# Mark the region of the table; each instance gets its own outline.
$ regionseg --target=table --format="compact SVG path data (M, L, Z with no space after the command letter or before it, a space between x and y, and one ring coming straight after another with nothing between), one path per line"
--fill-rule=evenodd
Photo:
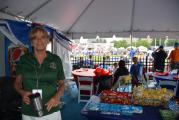
M95 69L83 68L79 68L81 69L77 69L73 71L72 72L72 73L74 77L74 79L78 87L77 80L79 79L76 77L80 76L84 76L93 77L94 79L93 84L94 82L94 93L99 93L100 92L105 89L110 89L112 84L113 78L112 80L112 75L106 76L96 76L95 72L94 74ZM99 91L95 92L96 90L97 88L98 90ZM95 87L98 86L98 88ZM97 85L98 84L100 85Z
M159 80L165 80L172 81L170 80L175 81L177 82L178 81L173 79L174 75L161 76L153 74L152 76L156 79L157 83Z
M175 95L178 99L179 97L179 80L174 80L173 77L177 75L172 75L170 74L166 76L161 76L153 74L152 76L154 77L158 85L159 85L159 81L162 80L169 82L172 81L176 82L176 91Z
M73 75L76 76L84 76L95 77L96 76L94 72L95 69L81 68L82 69L77 69L73 71L72 72Z
M94 96L94 94L84 107L81 111L81 114L86 117L90 120L162 120L162 119L159 112L159 107L143 107L143 113L141 114L134 114L129 116L123 115L110 115L102 114L99 112L93 111L89 111L86 109L87 105L91 102L98 102L100 101L98 96Z

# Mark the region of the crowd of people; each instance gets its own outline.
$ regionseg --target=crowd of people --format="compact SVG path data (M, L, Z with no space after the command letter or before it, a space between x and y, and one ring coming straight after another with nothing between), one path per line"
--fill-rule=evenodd
M144 66L142 62L140 61L140 57L137 56L137 52L134 51L136 50L131 49L130 55L132 59L133 64L130 66L130 70L127 69L126 64L126 60L124 59L120 60L117 64L116 62L114 63L112 68L112 72L114 75L114 80L113 84L115 84L119 77L121 76L130 74L132 77L132 83L133 85L137 85L140 80L141 82L142 76L142 74ZM179 69L179 47L178 43L175 43L174 46L174 50L172 50L169 56L162 45L158 47L155 51L153 51L151 55L153 58L153 72L164 72L165 70L165 62L167 58L170 62L170 70L177 69ZM89 55L89 59L86 60L86 61L82 58L84 57L80 57L80 60L77 65L79 66L79 68L87 67L90 68L96 68L93 61L92 56L93 55ZM105 57L103 62L107 62L103 66L102 68L104 68L106 69L107 63L108 62L110 61L109 58ZM98 67L102 67L99 65L98 65ZM168 56L168 59L167 57Z
M127 68L125 66L125 61L121 60L118 65L120 65L119 66L114 74L114 85L120 76L121 76L130 74L132 77L132 85L138 85L139 81L142 79L143 69L144 66L139 62L137 57L134 57L134 54L131 53L132 56L133 55L132 61L133 59L133 63L130 68L130 72L128 72ZM156 72L164 72L165 63L165 59L166 61L168 55L167 55L166 51L165 51L163 46L159 46L152 54L153 59L154 59L153 63L154 68L153 71ZM179 44L177 43L175 43L174 46L174 50L171 51L168 58L170 62L170 71L174 70L175 69L179 69Z
M93 68L94 64L93 65L92 55L89 55L89 58L86 60L85 61L83 57L80 57L80 59L77 64L77 68Z

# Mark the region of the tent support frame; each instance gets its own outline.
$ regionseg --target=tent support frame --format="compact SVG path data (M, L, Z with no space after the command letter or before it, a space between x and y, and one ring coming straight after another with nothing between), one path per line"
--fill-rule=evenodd
M132 9L132 13L131 11L132 15L131 13L131 19L130 32L131 45L132 47L133 42L132 37L133 39L133 31L134 19L135 15L134 17L135 11L135 5L136 1L134 0L133 0Z
M27 15L26 14L25 19L29 18L31 16L42 8L50 2L53 0L47 0L47 1L43 3L31 12Z

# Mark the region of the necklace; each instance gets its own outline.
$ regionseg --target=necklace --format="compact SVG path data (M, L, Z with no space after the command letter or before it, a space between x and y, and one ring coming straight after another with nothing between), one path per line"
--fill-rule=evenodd
M38 89L39 85L39 79L40 79L42 74L44 70L44 69L43 65L42 67L40 63L40 66L37 68L36 69L35 63L34 61L34 67L36 75L36 89ZM39 71L42 71L38 73L38 68L41 69L41 66L42 68L43 69Z
M35 63L35 60L34 62L34 66L36 77L36 89L38 89L39 85L39 79L40 79L43 72L44 71L44 67L42 65L43 62L46 57L46 54L45 54L43 59L42 62L40 60L40 65L37 69ZM38 58L35 54L34 56L38 63L39 63ZM38 73L38 68L40 72L41 70L41 72ZM41 69L42 66L42 71Z

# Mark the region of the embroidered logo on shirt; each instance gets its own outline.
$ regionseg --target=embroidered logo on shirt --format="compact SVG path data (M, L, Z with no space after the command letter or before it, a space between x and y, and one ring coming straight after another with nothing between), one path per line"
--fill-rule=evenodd
M53 62L51 63L50 64L50 68L52 69L56 69L56 64L57 63Z

